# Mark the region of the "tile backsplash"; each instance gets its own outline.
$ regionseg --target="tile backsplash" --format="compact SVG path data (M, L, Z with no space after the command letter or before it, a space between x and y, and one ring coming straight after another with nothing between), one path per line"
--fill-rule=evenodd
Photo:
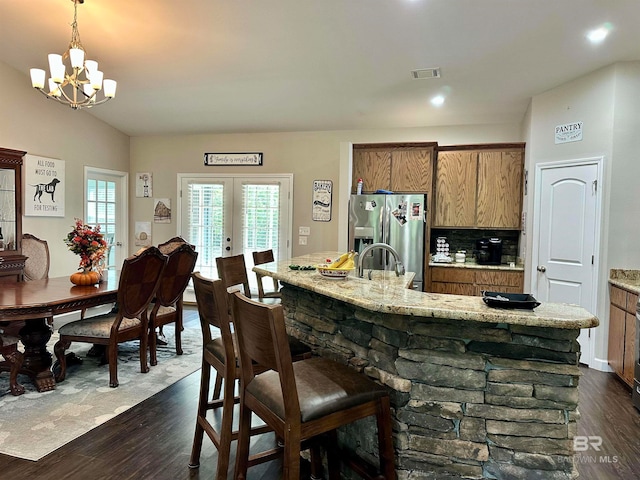
M450 247L451 256L458 250L465 250L467 254L468 259L475 258L476 240L483 238L491 238L496 237L502 239L502 263L517 262L518 246L520 235L520 231L502 230L457 229L448 229L432 228L430 240L431 254L435 254L436 237L446 237Z

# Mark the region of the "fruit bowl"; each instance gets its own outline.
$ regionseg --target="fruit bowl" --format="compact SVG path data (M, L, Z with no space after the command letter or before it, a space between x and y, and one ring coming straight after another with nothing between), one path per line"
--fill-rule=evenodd
M320 264L316 266L317 271L323 276L327 278L338 279L343 279L347 277L351 271L352 271L356 268L330 268L328 264Z

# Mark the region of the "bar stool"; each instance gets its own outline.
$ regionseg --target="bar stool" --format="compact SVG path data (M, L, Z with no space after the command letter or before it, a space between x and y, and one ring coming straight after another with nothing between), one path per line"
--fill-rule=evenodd
M394 455L389 394L385 388L346 366L324 358L313 358L293 363L289 352L282 305L263 305L235 292L231 295L233 319L237 334L240 365L240 420L236 458L235 478L246 479L249 462L249 436L252 412L256 414L284 440L283 468L282 479L299 479L301 442L328 431L334 440L328 447L329 479L340 479L340 463L336 455L335 428L369 416L376 416L381 474L372 471L371 467L350 455L341 455L349 467L364 478L371 479L376 478L395 479ZM255 362L269 369L263 372L255 372L252 366Z
M237 438L237 431L232 430L234 404L239 403L239 397L235 396L235 384L240 375L236 353L237 349L235 336L231 331L228 303L228 295L222 281L207 279L198 272L193 272L192 277L203 336L203 352L200 389L196 427L189 465L190 468L199 468L203 436L205 432L218 450L218 459L216 479L221 480L227 478L231 442ZM252 457L248 462L253 465L274 459L281 454L281 449L272 449ZM222 408L222 419L218 432L206 417L207 411ZM211 402L209 398L211 367L216 370L216 378ZM258 426L250 430L251 436L272 431L269 426ZM220 330L220 337L214 339L211 331L212 327ZM305 353L299 354L295 358L310 358L311 352L307 349ZM254 365L255 372L264 371L262 367ZM224 379L224 391L221 399L220 396Z
M242 291L247 298L252 298L247 273L245 260L243 254L226 257L216 257L216 264L219 277L223 282L224 286L228 289L237 286L242 286ZM266 303L279 303L281 298L261 298L259 301Z
M274 278L270 279L273 281L273 289L265 291L263 281L264 276L256 272L256 276L258 285L258 299L269 298L281 298L281 293L279 290L279 282ZM260 265L265 263L269 263L274 261L273 249L262 251L256 251L252 252L254 265Z

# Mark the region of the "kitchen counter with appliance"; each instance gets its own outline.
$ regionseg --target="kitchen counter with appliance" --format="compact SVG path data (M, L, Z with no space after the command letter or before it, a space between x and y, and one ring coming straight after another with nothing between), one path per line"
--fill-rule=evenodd
M598 326L598 319L579 306L547 303L532 310L507 310L487 307L480 297L425 293L408 289L411 278L396 277L392 271L373 271L373 280L350 275L340 280L327 279L315 271L291 270L288 265L312 265L337 258L338 252L322 252L254 267L254 271L278 279L282 285L282 301L289 333L311 346L314 353L348 364L388 387L391 393L398 477L431 476L458 478L533 478L539 476L538 466L544 461L546 475L555 478L570 478L575 471L573 460L573 438L577 431L579 367L578 329ZM341 431L340 443L348 448L359 448L375 456L375 442L362 442L367 438L376 439L375 425L358 424Z
M504 264L498 265L491 265L479 264L474 261L466 261L463 263L458 263L454 261L448 263L446 262L438 262L430 261L428 265L430 267L439 267L462 268L480 269L493 270L516 271L524 272L524 264L516 264L513 268L509 265Z
M278 262L273 262L257 266L252 269L263 275L272 277L285 284L289 284L375 312L398 315L404 315L481 322L499 322L504 324L567 329L575 329L595 327L599 324L598 319L583 308L575 305L550 303L543 303L534 310L515 310L488 308L480 297L419 292L408 288L413 278L413 273L397 278L392 271L373 270L374 278L371 282L366 278L357 278L353 272L344 280L327 279L315 271L293 270L289 269L289 265L314 265L339 256L339 252L321 252Z

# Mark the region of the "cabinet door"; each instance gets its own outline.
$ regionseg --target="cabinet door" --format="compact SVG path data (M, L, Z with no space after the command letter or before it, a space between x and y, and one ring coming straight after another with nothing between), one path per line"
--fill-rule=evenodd
M395 150L391 154L391 190L395 192L410 192L431 193L433 176L433 162L432 158L433 148L427 149Z
M622 309L626 309L626 305L627 293L626 291L620 288L610 285L610 303Z
M625 326L625 312L621 309L612 305L610 307L609 323L608 346L608 358L609 364L614 371L621 377L623 376L623 366Z
M475 209L476 203L477 167L477 153L465 151L452 151L448 152L439 152L436 164L435 209L434 227L475 227L476 214Z
M524 272L513 272L494 270L480 270L476 272L476 283L486 285L491 285L497 287L514 287L516 291L500 290L509 293L520 293L516 290L522 291L524 280Z
M391 152L388 150L375 149L367 150L354 149L353 154L353 166L352 193L356 194L357 183L358 179L362 178L364 183L363 188L363 192L374 192L379 189L391 190Z
M432 293L439 293L472 296L476 296L476 286L472 284L460 283L452 283L432 282L431 287Z
M521 222L523 159L522 152L479 152L478 157L477 218L476 223L477 227L498 228L511 228L516 229L520 228Z
M623 363L623 369L622 376L626 383L632 386L634 379L635 356L636 324L636 319L635 314L626 313L625 318L624 352Z

